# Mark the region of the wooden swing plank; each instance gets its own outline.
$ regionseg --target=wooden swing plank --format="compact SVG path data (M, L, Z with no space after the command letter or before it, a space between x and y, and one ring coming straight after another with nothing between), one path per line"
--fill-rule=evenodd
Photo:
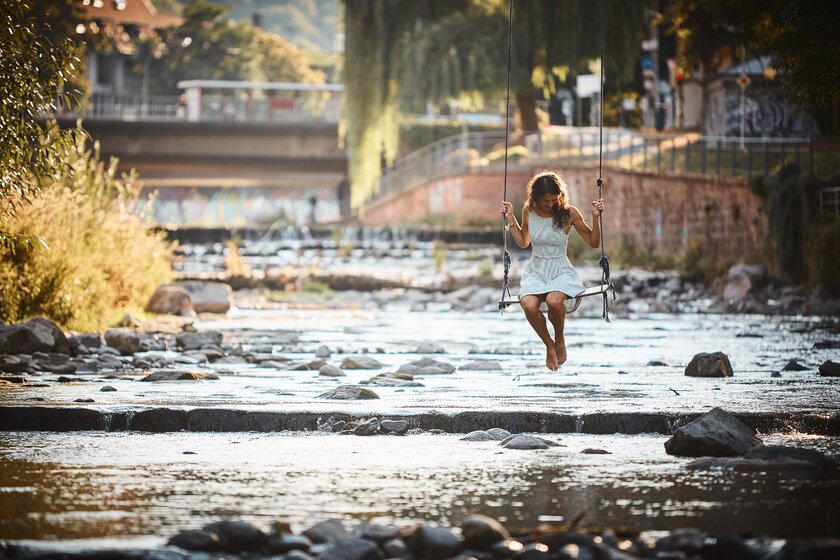
M578 298L602 294L608 291L610 287L608 284L603 284L587 288L582 292L574 297ZM517 298L507 299L499 301L499 305L513 305L520 304L520 300L517 296Z

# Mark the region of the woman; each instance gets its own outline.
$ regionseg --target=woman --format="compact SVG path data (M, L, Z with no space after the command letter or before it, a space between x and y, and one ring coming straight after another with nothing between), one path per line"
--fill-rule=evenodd
M584 287L567 256L567 250L569 235L573 227L592 248L599 247L600 227L598 218L604 207L603 198L592 202L593 227L588 226L578 208L570 205L567 188L560 176L552 171L533 176L527 186L527 199L524 205L521 226L517 221L510 202L502 201L501 212L517 245L524 249L532 243L532 257L523 270L519 295L521 306L528 321L546 346L546 365L549 370L554 371L568 359L564 335L566 309L564 304L567 298L573 298L583 291ZM544 301L548 308L548 317L554 327L555 335L553 340L539 306Z

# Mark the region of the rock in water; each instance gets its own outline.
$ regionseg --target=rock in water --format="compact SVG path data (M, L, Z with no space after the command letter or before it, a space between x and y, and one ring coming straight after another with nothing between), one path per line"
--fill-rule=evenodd
M350 537L330 545L323 550L318 556L318 560L380 560L381 556L376 543L366 539Z
M36 352L54 352L64 354L70 353L68 340L61 329L55 323L40 317L36 317L22 322L0 327L0 347L5 348L5 352L12 354L32 354Z
M669 455L694 457L705 456L724 457L742 455L761 442L753 430L741 422L731 414L719 408L715 408L711 411L683 427L676 429L673 436L664 443L666 451Z
M349 535L341 522L336 519L327 519L316 524L303 532L303 535L310 539L314 543L318 544L332 542L337 542L341 540L346 539Z
M459 439L463 441L479 442L482 441L495 441L495 438L485 431L481 430L477 430L469 433L465 436Z
M218 535L221 549L230 552L253 551L258 550L268 542L268 538L267 534L254 524L246 522L229 520L213 523L204 527L203 530Z
M533 436L522 434L518 434L504 440L499 444L502 446L509 449L525 450L544 449L548 449L549 445L541 439Z
M329 364L325 364L319 368L319 376L336 377L343 377L347 375L339 368L335 366Z
M167 314L185 316L189 316L195 314L191 297L189 292L183 287L174 285L162 285L156 289L145 309L148 313Z
M321 394L316 398L320 398L336 400L350 400L373 399L379 399L378 395L372 391L355 385L343 385Z
M233 299L231 285L221 282L183 282L178 285L187 290L189 294L195 313L211 313L224 314L228 312L232 306Z
M184 350L195 350L199 349L203 346L208 345L220 346L223 341L223 333L213 330L196 332L182 332L177 335L176 340L178 347Z
M372 357L364 356L347 356L342 362L340 367L344 369L379 369L385 366L381 363Z
M807 367L799 363L798 359L790 359L787 363L782 369L782 371L804 371L808 369Z
M437 361L431 358L426 357L413 361L403 365L398 368L398 373L404 373L414 375L427 375L450 374L454 372L456 367L448 363Z
M131 355L142 350L141 339L140 334L133 330L122 328L107 329L104 334L104 338L107 346L116 349L121 355Z
M453 557L461 547L461 540L449 529L422 525L416 528L404 539L408 547L416 558L423 558L427 560L441 560Z
M218 534L212 532L201 530L188 530L180 532L168 540L167 545L178 547L185 550L194 551L204 551L209 552L221 550L221 545Z
M462 533L464 540L464 545L469 548L483 550L495 543L510 538L510 534L507 530L501 523L494 519L483 515L470 515L464 522L462 528Z
M699 353L694 356L691 361L685 369L685 376L702 377L732 377L733 371L728 356L722 352L715 352L713 353Z
M830 360L826 360L819 368L819 372L820 376L835 377L840 377L840 363Z

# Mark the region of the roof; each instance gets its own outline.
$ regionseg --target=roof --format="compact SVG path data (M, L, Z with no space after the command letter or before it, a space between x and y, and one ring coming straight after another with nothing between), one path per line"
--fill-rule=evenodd
M162 28L177 25L181 22L181 18L173 15L158 14L156 10L149 0L77 0L90 19L95 20L105 20L120 24L130 24L158 28Z

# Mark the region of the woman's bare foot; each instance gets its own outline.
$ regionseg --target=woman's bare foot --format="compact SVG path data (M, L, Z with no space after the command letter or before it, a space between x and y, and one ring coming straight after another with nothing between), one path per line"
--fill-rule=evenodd
M546 345L546 366L549 370L554 371L558 370L558 360L556 352L555 347L551 345Z
M564 364L567 359L567 351L564 336L557 337L554 347L558 366Z

